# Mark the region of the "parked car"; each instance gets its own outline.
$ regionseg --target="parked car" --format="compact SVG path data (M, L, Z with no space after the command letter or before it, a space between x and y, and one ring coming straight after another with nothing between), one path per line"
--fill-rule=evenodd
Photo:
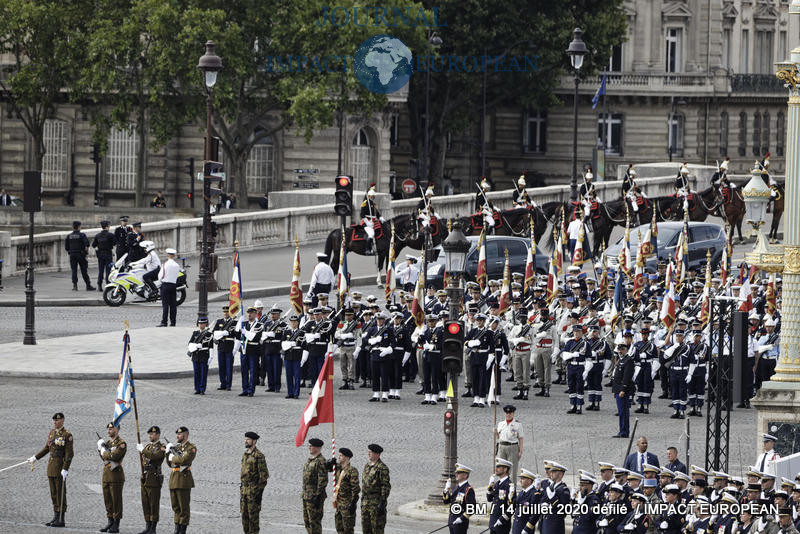
M511 272L519 272L524 273L530 243L530 239L508 236L487 236L485 245L486 253L487 274L489 279L502 279L505 260L504 252L507 248L509 255L509 263ZM426 286L440 289L443 285L443 278L445 267L445 256L440 244L431 251L427 271ZM470 241L470 250L467 255L466 268L466 280L474 281L477 273L478 255L478 236L471 236L466 238ZM537 248L534 260L536 272L540 274L546 274L548 265L549 255L543 253Z
M724 247L726 243L724 230L720 225L703 222L688 222L688 229L689 242L688 247L689 255L688 266L703 269L707 259L707 251L711 249L711 263L713 270L719 265ZM658 224L658 261L667 261L674 256L679 237L683 227L683 222L663 222ZM650 226L646 224L632 229L630 241L631 257L635 261L639 245L639 233L643 240ZM618 266L618 257L623 245L624 235L619 241L607 249L608 266L615 268ZM646 268L655 271L657 267L657 259L651 255L646 262Z

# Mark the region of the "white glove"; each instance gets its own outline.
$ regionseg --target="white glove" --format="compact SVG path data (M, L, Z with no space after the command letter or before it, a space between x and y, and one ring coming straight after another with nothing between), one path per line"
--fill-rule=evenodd
M251 341L252 341L255 336L255 331L253 330L248 330L250 331L245 332L244 336L246 340ZM269 336L269 332L267 335ZM273 332L273 336L274 338L274 334Z
M763 345L758 348L757 351L757 352L762 353L772 349L774 345L768 344L767 345Z
M498 519L494 525L495 528L502 526L502 519Z
M357 360L359 356L360 352L360 347L354 350L354 360Z
M306 341L309 342L313 341L319 338L319 334L317 333L308 333L310 334L306 334L305 337Z
M490 478L489 483L490 486L494 484L497 480L497 479L496 475L492 475Z
M669 526L667 521L663 521L659 524L659 528L664 530L668 528L668 526Z
M540 332L535 335L536 340L537 339L540 339L544 337L547 333L546 331L544 332Z
M166 452L168 453L174 448L174 444L170 443L169 442L166 446Z
M34 456L30 456L32 457L28 458L27 462L31 464L35 463L36 459L36 457Z
M287 351L291 349L295 346L295 341L286 340L281 342L281 347L283 351Z
M238 339L237 338L234 342L233 354L238 353L241 348L241 341Z
M354 336L352 332L347 332L349 333L342 334L341 337L343 339L352 339Z
M635 528L633 523L627 523L623 528L623 530L627 531L631 531Z
M585 381L586 381L587 378L589 373L589 369L587 368L586 367L582 375L582 380Z
M141 443L137 443L136 447L138 452L142 452L144 448L144 445Z
M374 345L380 342L382 338L381 336L374 336L370 338L369 337L368 342L369 344Z
M103 451L102 450L104 447L104 441L103 439L99 439L97 443L98 452L99 451Z
M446 492L448 492L450 489L452 485L452 483L450 479L448 479L445 485L444 490Z
M429 351L435 350L434 349L434 345L430 343L425 343L423 346L424 350Z
M275 334L276 335L274 331L268 331L270 332L266 332L266 334L265 334L267 338L275 338Z
M453 525L456 525L462 523L462 517L460 516L455 520L453 521Z
M384 357L389 355L392 354L393 350L393 348L391 347L386 347L380 351L380 357Z
M530 533L527 529L523 529L521 532L521 534L530 534Z
M608 524L607 518L606 520L605 518L599 521L598 520L597 526L600 527L606 527Z
M169 454L168 457L169 462L173 462L175 455L173 454Z
M66 479L68 474L68 470L62 469L60 473L62 478L63 479L65 480Z
M215 340L219 340L226 335L227 332L223 330L213 331L213 337Z
M492 355L487 359L486 369L489 370L493 364L496 356Z
M401 365L402 366L404 366L410 358L411 354L410 352L405 352L403 358Z
M302 353L301 362L301 366L305 364L309 356L309 352L306 350L305 349Z
M476 339L475 340L471 340L467 342L467 344L470 348L474 348L480 346L480 340Z
M690 383L692 379L692 375L687 374L687 376L685 380L685 383L688 384Z

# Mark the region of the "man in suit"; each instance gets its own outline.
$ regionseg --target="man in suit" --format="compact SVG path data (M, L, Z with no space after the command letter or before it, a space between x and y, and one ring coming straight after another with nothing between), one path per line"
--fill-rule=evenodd
M666 455L668 463L664 466L668 469L674 472L680 472L688 474L687 466L681 462L678 458L678 452L676 447L671 446L667 448L667 455Z
M642 436L637 441L637 452L632 453L625 459L624 467L629 470L639 473L643 473L644 464L650 464L656 466L660 466L659 461L656 455L647 451L648 443L646 437Z

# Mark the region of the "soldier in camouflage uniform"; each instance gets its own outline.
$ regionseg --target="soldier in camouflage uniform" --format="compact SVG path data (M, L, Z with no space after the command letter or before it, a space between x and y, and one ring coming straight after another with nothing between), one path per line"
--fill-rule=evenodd
M303 490L302 495L304 524L308 534L322 534L322 521L324 509L324 503L326 496L326 487L328 482L326 461L321 454L322 440L317 438L313 438L308 441L310 457L303 468Z
M104 465L102 476L102 490L108 522L106 526L99 530L102 532L118 533L120 521L123 513L122 494L125 478L122 461L127 451L126 442L119 437L119 428L112 422L107 425L108 440L98 439L97 448Z
M74 454L73 449L73 435L64 428L64 414L59 412L53 415L53 428L49 433L45 446L27 461L32 465L37 460L50 453L47 469L47 474L54 513L53 519L45 525L55 527L65 527L64 516L67 504L66 495L66 478Z
M264 454L256 448L256 443L259 438L257 433L250 431L245 433L245 451L242 458L241 471L240 500L240 509L244 534L258 534L260 527L259 517L261 508L263 492L267 484L269 473Z
M160 438L160 428L152 425L148 430L149 441L146 445L141 443L137 444L137 449L140 453L144 461L143 473L141 477L141 497L143 513L147 528L138 534L156 534L156 527L159 520L159 512L160 498L164 477L161 471L161 466L165 457L165 453Z
M382 446L375 444L369 444L368 449L369 461L362 470L362 530L364 534L383 534L386 522L388 497L391 490L389 468L380 460L380 456L383 451Z
M336 529L338 534L353 534L355 525L358 498L360 490L359 481L359 475L357 469L351 465L352 451L346 448L341 448L338 455L338 463L333 459L329 460L327 464L330 471L335 466L335 489L334 493L336 505L335 520Z
M185 534L190 520L190 510L191 488L195 487L191 467L196 455L196 446L188 441L189 430L184 426L177 428L176 435L177 446L169 442L164 449L167 456L167 463L171 470L169 482L169 487L172 507L174 514L175 529L173 534Z

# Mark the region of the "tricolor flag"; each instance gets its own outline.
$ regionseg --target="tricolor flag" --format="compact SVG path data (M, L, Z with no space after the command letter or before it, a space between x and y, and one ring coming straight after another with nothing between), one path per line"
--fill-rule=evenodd
M424 300L425 274L424 272L420 271L415 287L414 296L411 307L411 313L414 318L415 323L417 327L423 327L425 319ZM424 265L425 254L423 249L421 259L421 263Z
M552 255L549 261L548 272L547 285L546 300L548 304L552 303L558 296L558 275L553 257Z
M643 254L645 258L655 254L657 257L657 235L658 233L654 210L653 218L650 226L646 232L643 240L640 239L639 251Z
M705 283L702 295L701 309L699 318L704 328L709 321L710 317L710 296L712 284L712 269L710 263L707 263L705 273Z
M665 295L662 304L659 316L660 319L667 329L671 328L675 321L676 301L675 303L676 298L674 284L671 280L669 283L669 289Z
M114 408L113 425L118 427L121 420L131 411L133 404L134 397L135 399L133 378L128 353L130 349L130 339L127 329L123 337L123 352Z
M232 279L229 290L229 308L228 313L229 317L234 317L237 315L243 315L243 311L241 305L241 275L238 250L234 250L233 267L233 272Z
M601 263L602 266L601 275L598 286L598 296L604 299L607 298L608 292L608 274L607 257L605 253L605 244L603 243L602 247L603 249Z
M385 281L385 296L387 304L391 302L391 298L396 286L395 257L395 231L394 224L392 221L392 230L386 276Z
M751 291L751 282L749 276L745 276L739 291L738 299L741 303L739 306L739 311L748 312L754 309L752 296Z
M631 277L630 271L633 266L633 261L630 246L630 227L627 223L623 242L623 246L619 254L618 260L619 264L619 270L623 272L627 277Z
M333 378L334 366L332 353L328 353L315 385L312 390L307 404L300 418L300 426L295 439L296 446L299 447L304 444L309 428L324 423L334 423Z
M505 313L511 306L510 276L510 267L507 249L505 252L505 260L503 280L499 300L499 314L501 315Z
M531 236L530 248L528 250L526 258L526 264L524 276L523 295L527 295L532 294L533 289L536 285L535 256L536 246L533 232L532 231Z
M641 245L637 252L633 282L633 296L637 301L641 301L641 294L644 288L644 256Z
M349 275L347 263L347 252L345 247L343 246L340 252L340 263L337 278L337 292L340 305L343 305L349 292Z
M478 255L478 263L477 267L476 280L479 284L482 292L487 287L488 281L486 258L486 253L484 240L485 230L485 226L479 238L478 247L479 252Z
M296 250L293 264L292 279L289 300L295 312L299 314L303 312L303 304L302 289L300 283L300 254L298 240L295 240L296 246Z

